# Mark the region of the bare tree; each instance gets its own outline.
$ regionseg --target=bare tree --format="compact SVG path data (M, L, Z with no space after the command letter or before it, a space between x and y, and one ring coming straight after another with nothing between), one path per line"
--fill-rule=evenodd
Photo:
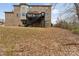
M59 20L65 20L65 21L73 23L74 22L79 23L79 3L72 3L74 4L68 3L70 4L64 3L66 4L62 4L63 8L62 12L60 8L61 13L60 11L57 18L59 18ZM53 9L55 9L61 4L56 3L58 4L54 3L56 4L53 4ZM58 22L58 19L57 20Z
M74 3L74 4L76 8L76 13L78 17L78 21L79 19L79 3Z

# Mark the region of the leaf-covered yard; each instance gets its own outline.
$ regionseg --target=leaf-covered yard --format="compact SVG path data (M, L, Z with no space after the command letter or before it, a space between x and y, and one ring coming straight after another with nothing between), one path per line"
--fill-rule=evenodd
M25 27L0 27L0 55L28 55L26 56L31 55L31 56L34 55L42 55L40 56L45 55L79 55L79 36L75 34L73 34L69 31L64 29L56 28L35 28L31 27L33 28L28 27L24 28Z

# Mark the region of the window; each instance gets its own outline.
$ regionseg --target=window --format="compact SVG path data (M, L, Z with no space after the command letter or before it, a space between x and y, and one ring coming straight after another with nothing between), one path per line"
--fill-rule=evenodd
M22 16L26 16L26 13L22 13Z
M18 14L17 15L18 17Z
M29 8L32 8L32 6L29 6Z
M21 8L25 10L25 7L23 7Z
M21 14L17 13L17 17L21 16L19 15Z

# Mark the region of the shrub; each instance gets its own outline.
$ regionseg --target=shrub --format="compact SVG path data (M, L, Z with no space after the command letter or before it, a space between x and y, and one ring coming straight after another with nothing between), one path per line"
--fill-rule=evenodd
M57 27L70 30L71 31L76 34L79 34L79 24L75 23L76 24L72 23L69 23L65 21L61 20L62 21L58 21L57 24L53 25L56 27Z
M79 34L79 27L77 28L72 29L72 32L75 34Z

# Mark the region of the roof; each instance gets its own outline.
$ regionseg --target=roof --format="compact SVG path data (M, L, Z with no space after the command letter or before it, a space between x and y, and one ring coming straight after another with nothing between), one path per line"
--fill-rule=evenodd
M51 7L53 5L30 5L25 3L21 3L17 5L12 5L15 6L19 6L23 5L32 6L38 6L49 7L47 6Z
M34 12L30 11L32 12L27 12L30 13L37 14L42 13L46 13L44 12L32 11Z
M15 6L27 5L29 6L29 5L25 3L21 3L17 5L12 5Z
M29 5L32 6L41 6L46 7L50 6L51 7L53 5Z
M4 12L7 13L13 13L13 11L11 12Z

